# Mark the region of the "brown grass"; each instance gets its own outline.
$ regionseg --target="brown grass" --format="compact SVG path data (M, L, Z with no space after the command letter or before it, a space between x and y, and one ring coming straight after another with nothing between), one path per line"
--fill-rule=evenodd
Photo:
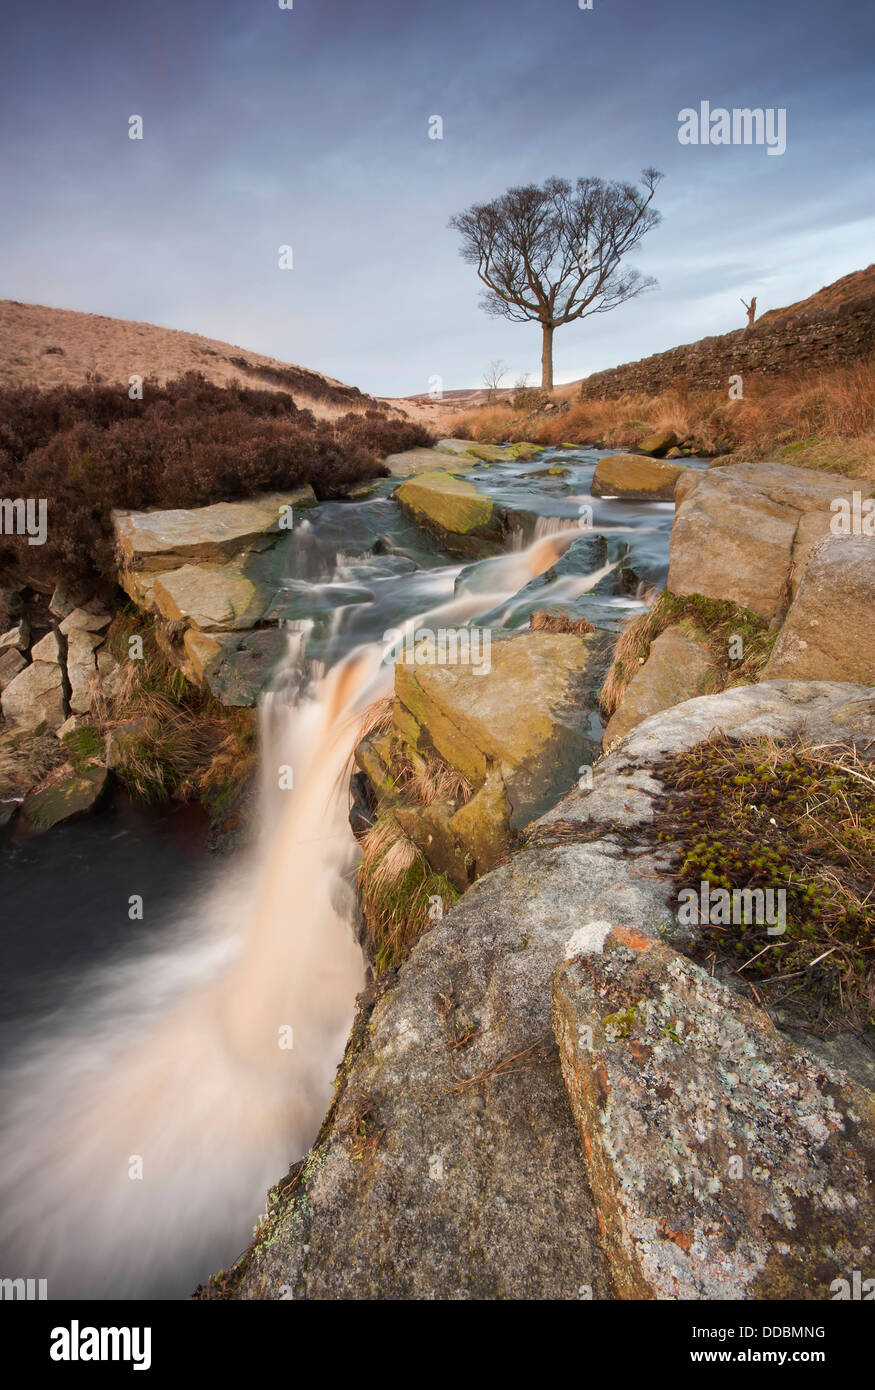
M723 391L692 392L678 386L656 396L630 395L611 401L574 401L567 411L550 416L522 414L509 405L487 405L454 418L453 434L492 443L527 440L545 444L575 443L618 448L634 447L651 431L669 429L692 444L696 453L707 455L732 454L750 459L779 458L805 466L848 472L857 477L875 481L875 359L869 358L847 367L794 373L772 378L745 377L743 400L730 401Z

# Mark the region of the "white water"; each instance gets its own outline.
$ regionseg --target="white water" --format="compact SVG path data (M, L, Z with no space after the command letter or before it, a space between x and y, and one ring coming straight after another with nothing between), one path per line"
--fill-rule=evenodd
M366 707L392 688L381 643L354 650L301 697L302 649L309 624L298 622L290 632L287 670L262 704L260 836L257 847L221 873L209 899L192 907L162 948L109 966L76 991L78 1003L67 1017L43 1019L4 1078L9 1095L0 1147L0 1242L5 1276L46 1278L50 1297L182 1296L245 1246L267 1190L308 1149L324 1116L365 973L352 928L355 843L348 824L349 766ZM442 626L469 622L512 597L523 583L548 569L581 532L568 526L482 567L487 592L465 593L408 621ZM293 789L280 788L283 768L293 769ZM293 1029L292 1049L279 1045ZM572 583L594 583L601 573Z

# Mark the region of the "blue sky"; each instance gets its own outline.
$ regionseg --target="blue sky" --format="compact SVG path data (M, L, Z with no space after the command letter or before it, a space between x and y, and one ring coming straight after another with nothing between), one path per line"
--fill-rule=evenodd
M646 164L666 173L656 200L665 220L642 244L631 263L659 280L659 289L613 312L558 329L554 347L557 382L744 323L739 297L757 294L761 311L797 299L874 259L875 10L861 0L725 0L593 0L592 11L567 0L295 0L291 11L270 0L35 1L6 9L0 46L0 297L136 319L205 334L321 370L379 395L424 392L435 375L448 387L476 385L493 357L509 363L508 380L539 370L539 327L490 319L478 308L478 283L446 224L452 214L517 184L590 174L633 181ZM705 99L714 106L787 108L788 148L781 158L760 147L691 147L678 144L678 112ZM131 114L143 116L144 140L127 139ZM278 247L293 246L294 270L278 269ZM443 119L444 139L427 138L432 114Z

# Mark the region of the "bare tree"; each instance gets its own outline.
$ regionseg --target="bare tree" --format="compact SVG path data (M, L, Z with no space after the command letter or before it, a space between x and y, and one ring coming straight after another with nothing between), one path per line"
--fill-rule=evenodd
M746 309L748 317L747 327L749 328L753 326L756 314L757 299L754 295L748 305L742 298L740 301Z
M502 380L508 369L507 364L501 359L493 359L483 376L483 382L487 390L489 402L493 401L500 388Z
M475 268L486 289L481 302L485 312L518 322L538 321L542 328L542 390L553 390L552 336L556 327L592 314L604 313L656 284L633 269L620 269L621 260L661 218L650 205L661 174L653 168L642 173L643 191L631 184L580 177L574 187L565 179L549 178L542 188L534 184L512 189L487 204L473 206L450 219L449 226L462 234L461 256Z

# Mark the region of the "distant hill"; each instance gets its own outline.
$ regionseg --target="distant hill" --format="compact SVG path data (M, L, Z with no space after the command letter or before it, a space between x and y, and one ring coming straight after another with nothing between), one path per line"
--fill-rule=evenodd
M676 385L692 390L725 388L731 375L777 376L789 372L843 366L875 352L875 264L866 269L849 274L800 302L764 313L751 328L741 328L726 334L707 338L591 375L576 383L580 399L614 399L629 394L655 395Z
M216 384L225 386L234 379L261 389L288 391L298 405L323 418L384 405L361 391L322 374L195 334L150 324L8 300L0 301L0 386L34 385L41 389L65 385L79 386L88 381L127 382L131 374L156 377L163 384L194 369Z

